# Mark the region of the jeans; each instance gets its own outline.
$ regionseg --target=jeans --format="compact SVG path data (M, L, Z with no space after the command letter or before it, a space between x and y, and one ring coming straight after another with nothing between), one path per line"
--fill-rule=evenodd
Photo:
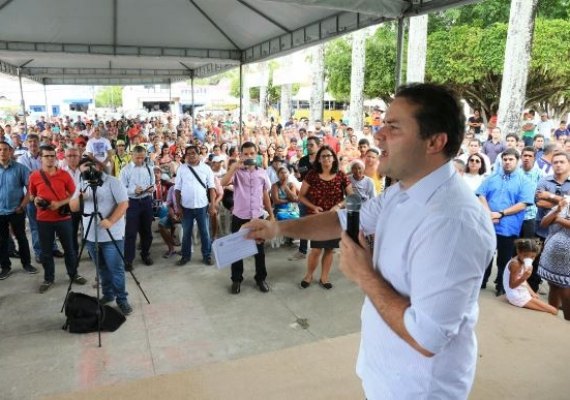
M503 276L504 270L507 264L512 257L515 253L514 242L517 238L516 236L505 236L496 234L497 244L497 268L498 270L497 277L495 280L496 290L504 290L503 285ZM483 284L486 284L491 273L493 261L491 261L489 265L485 271L483 279Z
M32 241L32 246L36 257L41 259L42 252L42 248L40 244L40 239L38 231L38 227L36 207L34 202L28 203L26 211L27 211L28 219L31 233ZM52 252L58 250L57 245L54 240L52 248Z
M99 242L98 261L97 269L102 288L102 292L104 297L116 299L117 303L126 302L128 294L125 287L125 273L123 260L120 253L124 250L124 240L115 240L118 249L112 241L104 242ZM96 249L95 242L87 241L86 244L87 250L94 263L96 259Z
M73 243L74 249L77 255L78 253L79 255L79 243L78 238L79 228L82 222L82 214L79 212L72 212L71 216L72 220L72 225Z
M264 281L267 276L267 271L265 262L264 243L258 243L257 246L258 253L254 256L255 260L255 265L256 273L254 278L257 282ZM241 282L243 279L243 260L239 260L231 265L231 280ZM233 233L238 232L241 226L250 221L250 219L241 219L233 215L232 218L232 224L231 229Z
M181 252L182 252L182 258L189 260L191 258L192 246L192 235L194 220L197 222L201 240L201 249L203 260L205 260L211 256L211 246L209 230L209 216L207 212L208 206L205 207L192 209L182 207L183 213L182 221L181 221L183 232Z
M44 281L53 282L55 278L55 266L52 251L56 233L64 250L64 260L67 272L71 279L77 274L77 266L78 262L76 254L73 247L72 228L72 223L71 219L61 221L51 222L37 221L38 227L39 238L41 245L41 259L44 270Z
M31 264L31 257L28 240L25 231L25 213L16 213L0 216L0 265L2 269L9 269L11 266L11 262L9 258L9 238L10 240L9 228L11 225L15 237L18 242L19 253L22 266L26 266Z
M124 254L126 263L132 264L135 256L137 232L140 234L141 248L141 257L148 257L153 238L151 225L153 220L152 199L149 195L148 197L141 199L130 199L128 208L126 214L126 220L125 241L124 245L125 249Z

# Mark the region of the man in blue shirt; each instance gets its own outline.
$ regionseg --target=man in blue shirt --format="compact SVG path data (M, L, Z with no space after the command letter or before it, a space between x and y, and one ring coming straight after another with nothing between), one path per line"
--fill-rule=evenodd
M24 188L27 187L30 172L28 168L16 162L12 159L13 148L6 142L0 142L0 263L1 269L0 276L0 280L5 279L11 275L11 262L9 258L8 249L9 227L12 226L13 231L18 243L19 249L19 253L24 270L30 274L34 274L38 272L36 268L31 265L31 258L29 246L25 231L25 210L29 199L24 193Z
M497 243L497 265L498 273L495 282L496 288L497 297L505 292L502 283L504 268L514 253L514 241L518 237L522 227L527 206L534 204L534 193L532 185L522 171L517 168L519 153L514 149L506 149L502 155L503 166L502 170L484 180L476 192L482 204L489 212L495 228ZM492 269L492 260L485 272L481 287L485 288Z

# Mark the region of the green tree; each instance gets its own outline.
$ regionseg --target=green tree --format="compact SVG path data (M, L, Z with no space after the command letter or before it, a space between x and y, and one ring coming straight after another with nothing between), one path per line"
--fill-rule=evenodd
M507 23L496 23L486 28L464 25L454 26L448 31L433 32L428 38L427 66L427 80L452 85L459 92L472 108L481 109L488 118L495 113L498 107L507 32ZM535 106L547 110L551 109L557 114L569 108L570 98L566 100L561 99L561 91L567 91L567 83L570 79L570 66L564 60L570 56L570 21L558 20L546 20L539 18L536 22L529 78L527 85L527 107Z
M374 35L368 38L366 44L366 61L364 94L366 98L380 98L388 103L393 96L395 84L396 46L396 33L395 24L387 23L378 28ZM350 97L351 53L351 44L346 38L340 38L330 42L327 46L325 54L325 67L327 79L327 91L335 98L342 101L348 101Z
M122 106L122 95L123 87L117 86L108 86L103 88L98 91L95 97L95 103L96 107L101 107L116 108Z

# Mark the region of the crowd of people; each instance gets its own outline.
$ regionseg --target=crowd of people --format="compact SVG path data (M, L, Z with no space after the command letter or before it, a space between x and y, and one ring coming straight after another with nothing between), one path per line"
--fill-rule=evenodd
M45 271L40 293L48 291L55 281L54 257L64 257L69 280L80 285L88 281L77 272L78 237L84 236L91 260L96 260L105 304L114 301L125 315L132 313L125 286L125 271L132 271L137 263L152 266L153 220L164 243L164 259L181 268L197 256L192 253L199 248L202 264L213 265L212 240L247 226L257 242L254 279L260 292L270 292L264 240L293 246L293 238L301 239L288 260L306 263L306 273L298 280L301 291L315 283L327 291L335 287L330 278L334 249L341 248L341 270L367 295L363 310L363 339L358 368L368 398L380 398L385 393L441 393L463 399L472 384L476 351L473 339L478 291L486 289L496 257L495 292L516 306L557 314L561 308L570 321L570 130L562 120L557 130L545 114L535 123L533 113L525 114L521 132L504 136L492 118L486 124L477 111L466 122L458 98L445 88L433 85L412 85L401 88L384 116L357 133L345 123L288 120L279 125L249 116L240 124L227 115L171 116L126 120L43 118L28 127L5 124L0 131L0 280L11 276L11 258L19 258L26 273L38 273L32 254ZM357 192L363 200L359 244L346 235L345 198ZM229 292L238 296L245 273L243 259L231 265ZM382 371L393 368L413 377L413 385L403 387ZM457 365L456 371L468 371L452 379L438 375L440 362ZM542 279L549 284L548 302L541 299L539 289ZM32 242L30 247L26 230L26 218ZM422 366L411 372L407 365ZM94 215L97 226L90 228Z
M358 133L346 124L299 121L291 117L281 125L248 116L241 126L228 115L174 116L166 113L162 118L106 120L98 117L74 121L66 117L42 118L30 126L4 124L0 129L2 158L1 229L10 235L2 235L2 280L11 275L10 257L19 257L25 270L32 274L38 271L33 265L32 253L46 272L39 292L45 292L54 282L53 257L64 257L69 276L76 283L86 283L74 264L82 221L81 211L62 213L61 209L85 192L80 165L81 160L89 159L97 170L115 179L125 190L125 194L114 191L123 210L112 219L113 223L124 220L124 228L114 230L124 252L124 270L132 271L138 250L143 264L152 265L153 220L158 220L158 231L164 243L164 259L178 258L172 263L182 267L192 259L194 220L197 226L202 262L207 265L213 264L211 242L222 235L239 230L242 225L255 218L288 220L340 209L346 196L356 191L365 202L383 192L392 182L377 171L381 154L374 137L384 125L382 120ZM540 248L546 239L547 245L537 253L528 281L530 290L536 293L542 278L551 284L549 303L557 308L570 301L570 263L563 251L568 236L566 195L570 194L569 129L562 120L557 130L545 113L534 123L534 113L525 114L520 136L511 133L504 137L492 118L485 126L479 111L468 119L463 141L453 161L457 171L489 212L496 232L498 274L495 282L497 295L511 292L504 285L510 259L515 253L515 239L537 237ZM290 261L306 260L307 271L300 281L299 288L309 288L320 263L319 285L327 290L333 287L329 274L339 240L309 241L301 239ZM260 242L255 260L255 279L262 293L268 291L264 246ZM232 264L231 292L238 294L243 276L242 261ZM115 293L105 286L106 299L112 300L119 297L125 305L124 284ZM485 289L493 263L486 270L481 287ZM25 230L27 218L31 235L31 252ZM284 244L293 246L292 238L284 238ZM58 236L63 252L56 244L54 233ZM564 311L570 319L569 302ZM47 208L40 205L43 200L49 201Z

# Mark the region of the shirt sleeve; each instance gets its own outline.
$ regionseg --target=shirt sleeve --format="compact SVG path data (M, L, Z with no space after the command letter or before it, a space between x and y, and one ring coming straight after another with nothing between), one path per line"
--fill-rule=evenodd
M413 236L409 252L411 292L410 305L404 314L404 323L407 330L418 344L432 353L439 353L458 333L463 323L465 323L467 306L474 296L478 296L483 272L491 258L495 247L491 245L495 238L490 234L480 233L478 227L468 222L455 220L448 217L439 217L426 220ZM452 251L445 251L445 249L455 249ZM480 260L487 261L482 264Z
M484 179L475 192L476 196L482 196L487 197L488 191L488 183L491 178L492 177L488 177Z
M522 177L521 182L521 189L518 194L517 203L522 202L528 205L534 204L534 197L535 193L534 192L532 183L526 177Z

